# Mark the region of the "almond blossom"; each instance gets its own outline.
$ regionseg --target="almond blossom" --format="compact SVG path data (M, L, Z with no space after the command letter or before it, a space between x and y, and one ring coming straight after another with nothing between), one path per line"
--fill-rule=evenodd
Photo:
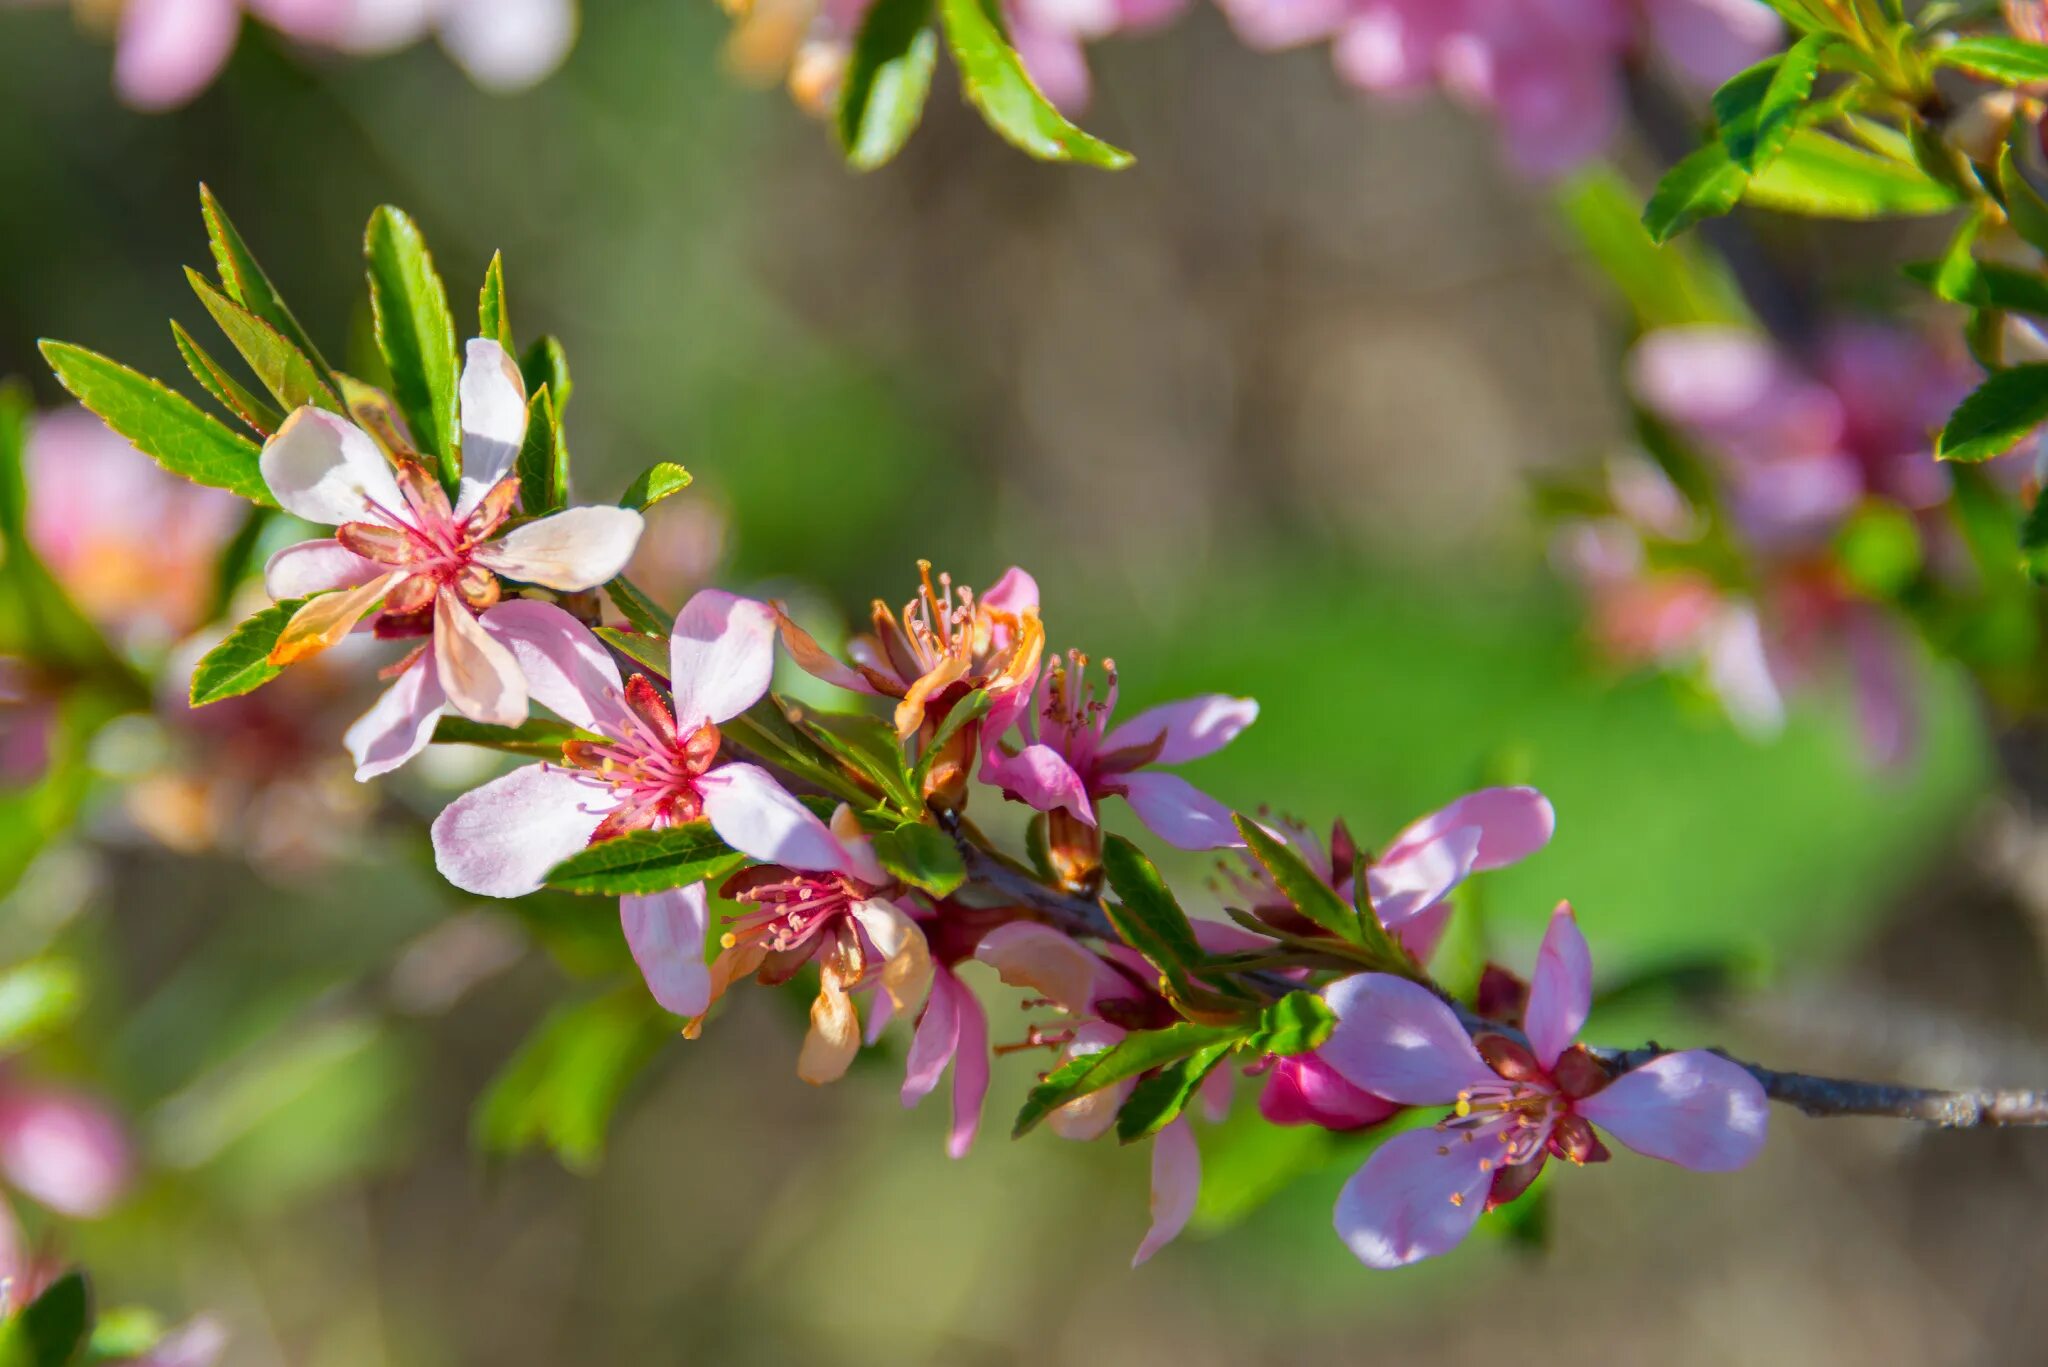
M1497 869L1524 859L1546 846L1555 830L1555 812L1549 800L1531 786L1481 788L1407 826L1365 870L1366 895L1376 916L1418 962L1427 962L1440 940L1451 913L1450 895L1472 874Z
M1501 1034L1470 1035L1453 1011L1426 987L1388 974L1362 974L1340 981L1324 994L1339 1019L1319 1058L1353 1086L1404 1105L1448 1105L1451 1112L1434 1126L1387 1139L1345 1187L1336 1206L1335 1227L1356 1256L1370 1267L1391 1268L1447 1252L1467 1237L1481 1213L1525 1193L1551 1154L1579 1166L1609 1158L1600 1130L1638 1152L1701 1171L1730 1171L1747 1165L1763 1147L1768 1099L1744 1067L1700 1049L1666 1054L1616 1076L1576 1039L1591 1006L1591 957L1568 904L1559 904L1541 946L1526 1008L1526 1045Z
M500 535L518 499L518 478L511 472L527 426L526 395L518 369L495 340L470 340L459 386L463 456L455 501L408 450L389 460L374 438L349 420L309 405L296 410L263 447L262 476L281 507L310 521L338 527L334 537L298 543L274 554L265 567L265 587L278 601L312 595L287 623L270 655L272 664L287 665L333 645L374 611L376 634L385 638L429 637L431 642L395 669L393 687L348 734L363 779L382 773L411 757L445 703L477 722L512 726L527 716L528 688L510 651L483 628L477 617L501 599L500 577L561 592L592 589L614 577L631 556L643 526L638 511L612 507L578 507L525 522Z
M437 867L457 888L491 897L517 897L536 891L551 868L595 841L707 819L723 841L755 859L810 868L830 867L844 855L837 839L765 771L749 763L720 762L720 725L748 709L766 693L773 665L775 615L769 606L715 589L697 593L677 617L670 640L670 699L642 673L624 681L605 646L562 609L531 601L504 603L486 614L484 626L516 662L537 702L597 738L566 742L563 760L523 766L456 799L431 826ZM705 888L699 884L620 899L621 925L655 999L681 1017L701 1015L715 994L701 954L708 917Z
M1099 849L1097 805L1104 797L1122 797L1153 832L1175 847L1200 850L1242 845L1229 808L1174 774L1150 771L1152 765L1178 764L1222 749L1256 719L1258 707L1254 700L1211 694L1149 709L1112 728L1109 723L1117 701L1118 675L1113 661L1103 662L1104 688L1099 697L1086 678L1087 658L1075 651L1049 661L1034 686L1013 691L992 710L983 730L982 780L1053 818L1047 841L1068 882L1082 882ZM1004 744L1004 735L1014 724L1024 744L1013 752Z

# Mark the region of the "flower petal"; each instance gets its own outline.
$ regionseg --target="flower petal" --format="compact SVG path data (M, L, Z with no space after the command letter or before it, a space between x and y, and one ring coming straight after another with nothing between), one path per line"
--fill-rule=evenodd
M1180 849L1197 850L1241 847L1244 842L1235 827L1230 809L1177 775L1166 772L1142 772L1119 777L1116 786L1145 825L1162 839Z
M22 1090L8 1094L0 1103L0 1168L11 1186L52 1210L76 1218L96 1218L112 1207L129 1186L133 1164L128 1140L112 1114L94 1100L72 1092Z
M434 821L431 831L437 869L456 887L484 896L517 897L538 890L551 867L586 847L604 816L616 805L608 789L553 763L520 767L455 799Z
M1450 1104L1469 1086L1500 1081L1479 1055L1468 1034L1451 1010L1430 991L1411 981L1386 974L1366 973L1342 980L1327 989L1324 996L1339 1018L1332 1034L1316 1053L1345 1079L1363 1090L1409 1105Z
M1259 1110L1267 1122L1278 1125L1313 1125L1339 1131L1362 1128L1382 1121L1401 1111L1399 1105L1354 1086L1326 1062L1314 1054L1280 1058L1269 1073L1259 1099Z
M1545 1069L1552 1067L1561 1053L1575 1042L1590 1010L1591 972L1589 949L1568 902L1558 903L1540 948L1525 1011L1525 1027L1532 1052Z
M1115 975L1097 957L1067 935L1039 922L1011 921L985 934L974 949L975 957L995 969L1004 983L1041 994L1070 1015L1086 1015L1091 1010L1102 974Z
M1482 1212L1493 1173L1478 1166L1486 1145L1446 1143L1433 1128L1395 1135L1380 1146L1341 1191L1333 1220L1339 1236L1362 1263L1375 1268L1393 1268L1445 1253L1464 1240Z
M1183 1115L1158 1133L1153 1142L1150 1206L1152 1224L1131 1261L1134 1268L1143 1264L1180 1233L1193 1213L1199 1193L1201 1170L1199 1153L1189 1120Z
M852 907L852 914L885 960L878 984L896 1010L909 1010L922 1000L933 983L934 969L923 932L909 915L885 898L871 898Z
M1708 686L1738 729L1754 739L1769 739L1783 728L1786 706L1772 667L1760 620L1752 604L1745 603L1727 605L1703 631L1702 647Z
M1621 1076L1597 1093L1575 1103L1576 1112L1637 1152L1700 1171L1731 1171L1747 1165L1762 1149L1768 1125L1768 1101L1760 1085L1745 1069L1717 1055L1697 1050L1665 1055Z
M1136 1085L1137 1079L1127 1078L1113 1085L1082 1096L1055 1109L1046 1121L1047 1127L1063 1139L1084 1142L1100 1137L1114 1124L1117 1113ZM1100 1020L1091 1020L1079 1026L1061 1057L1061 1063L1111 1048L1127 1036L1122 1028Z
M1020 567L1012 566L979 598L982 604L995 610L1015 614L1038 611L1040 604L1039 590L1034 578Z
M136 0L123 8L114 68L115 85L124 103L145 110L161 110L181 105L195 96L215 78L233 50L240 27L240 7L232 0Z
M1161 765L1173 765L1209 755L1229 744L1258 717L1257 701L1214 693L1145 710L1112 730L1100 745L1105 753L1146 746L1160 740L1163 745L1152 762Z
M705 939L708 915L706 891L702 882L648 895L630 895L619 899L622 932L651 995L666 1012L683 1017L696 1017L709 1008L710 978L705 956Z
M359 556L343 547L331 536L288 545L274 553L264 565L265 588L274 601L282 601L360 585L389 572L389 567Z
M400 517L406 508L391 465L369 435L342 417L307 405L290 414L264 447L258 463L265 483L284 509L307 520L331 526L368 518L373 506Z
M286 623L274 643L268 657L270 664L285 667L324 651L347 636L401 576L395 573L384 573L352 588L316 595L297 609Z
M444 588L436 595L431 652L440 683L451 704L462 714L481 723L515 727L527 719L528 705L526 682L511 651L485 631L477 619L448 588Z
M427 746L446 701L429 653L424 652L401 674L363 716L348 728L343 742L357 763L355 778L364 782L399 768Z
M487 610L481 619L484 630L510 650L524 678L529 696L571 725L616 735L624 725L623 684L611 654L591 632L562 608L535 600L510 599Z
M952 1122L947 1141L948 1156L957 1159L967 1155L976 1136L990 1077L987 1018L977 997L949 971L942 975L951 982L951 991L956 999L957 1041L953 1059Z
M775 610L767 604L709 588L694 595L678 615L671 635L670 656L675 715L679 726L687 731L706 720L719 725L749 709L766 694L772 677L776 623Z
M1463 827L1478 827L1480 837L1471 870L1477 872L1498 868L1531 855L1548 843L1555 829L1554 808L1538 790L1530 787L1493 787L1470 793L1410 825L1390 845L1382 862L1392 862L1426 842Z
M777 627L783 647L798 666L815 677L847 690L872 695L877 691L863 674L832 656L821 647L811 635L778 609L775 614Z
M1399 935L1425 912L1439 905L1472 872L1482 836L1476 825L1446 830L1423 842L1406 844L1366 870L1367 896L1382 924Z
M467 516L488 490L513 471L527 424L527 396L519 367L496 340L479 338L468 340L458 390L462 433L461 456L462 465L454 516L459 520Z
M934 1089L957 1051L959 1026L958 1004L952 992L935 979L934 986L918 1019L906 1060L906 1071L900 1094L901 1102L906 1108L914 1106Z
M696 781L706 814L720 837L732 847L760 861L809 871L844 870L848 856L826 825L786 791L768 772L752 764L730 763L714 768Z
M861 1037L858 1015L841 973L828 962L821 973L820 990L810 1009L810 1028L801 1048L797 1068L799 1079L814 1085L828 1084L842 1077L858 1051Z
M631 509L603 506L588 506L567 509L520 525L504 535L475 549L473 560L513 580L567 592L592 589L619 575L632 555L645 525L640 513Z
M1090 826L1097 820L1082 778L1058 751L1043 743L1030 743L1014 756L992 751L984 760L979 774L983 782L1000 789L1005 795L1041 812L1049 812L1062 807Z
M573 0L462 0L442 8L439 35L441 43L479 86L494 92L513 92L527 88L554 71L574 44L578 18Z

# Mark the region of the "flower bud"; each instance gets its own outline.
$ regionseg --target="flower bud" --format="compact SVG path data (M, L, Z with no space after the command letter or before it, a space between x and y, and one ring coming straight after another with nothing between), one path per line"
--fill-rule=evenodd
M1258 1100L1261 1114L1268 1122L1280 1125L1314 1125L1334 1131L1357 1130L1382 1122L1402 1109L1397 1104L1354 1086L1313 1053L1277 1059Z

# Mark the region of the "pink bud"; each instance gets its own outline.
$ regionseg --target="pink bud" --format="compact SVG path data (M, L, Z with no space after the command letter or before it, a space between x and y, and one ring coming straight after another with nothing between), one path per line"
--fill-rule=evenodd
M1271 1123L1281 1125L1314 1125L1336 1131L1358 1130L1383 1121L1401 1109L1397 1104L1358 1088L1313 1054L1279 1058L1269 1075L1259 1101L1260 1113Z

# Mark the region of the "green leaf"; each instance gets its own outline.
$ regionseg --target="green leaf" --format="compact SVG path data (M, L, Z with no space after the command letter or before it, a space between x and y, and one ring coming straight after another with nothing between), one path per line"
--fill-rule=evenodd
M1880 600L1895 598L1917 579L1923 561L1920 534L1912 512L1889 503L1872 500L1860 507L1844 524L1834 541L1837 561L1850 581L1865 593Z
M1176 996L1184 1001L1203 1001L1217 995L1194 984L1193 974L1207 959L1185 914L1152 863L1129 840L1111 834L1104 842L1103 869L1119 902L1105 904L1106 913L1119 936L1161 971Z
M326 384L309 359L273 327L222 294L194 270L186 268L188 282L226 336L257 377L287 413L308 404L347 416L339 395Z
M1993 374L1952 413L1937 440L1935 456L1943 461L1979 462L2006 452L2048 417L2048 364L2022 365Z
M936 897L948 897L966 881L967 872L962 856L950 837L934 826L920 822L907 822L891 831L877 832L870 838L874 852L885 869L897 878Z
M1227 1040L1203 1046L1139 1082L1116 1115L1116 1130L1119 1141L1127 1144L1156 1134L1180 1116L1186 1105L1196 1096L1205 1077L1233 1051L1238 1041Z
M667 679L671 668L666 638L622 630L617 628L601 626L594 629L595 634L602 640L661 679Z
M966 726L987 714L994 700L986 689L978 689L952 704L943 719L923 745L911 774L912 791L920 795L924 794L931 770L949 742Z
M2048 582L2048 497L2037 497L2022 522L2020 535L2021 565L2031 579L2038 583Z
M196 707L248 693L277 677L283 671L267 659L292 615L309 600L303 598L282 601L248 618L202 658L194 670L190 688L190 702Z
M550 390L544 386L533 393L528 403L528 421L521 448L516 459L515 471L520 481L521 509L529 516L540 517L559 510L567 504L567 474L566 453L562 447L560 425Z
M1719 140L1700 147L1669 170L1660 181L1643 212L1642 221L1652 240L1661 244L1701 219L1728 213L1741 198L1747 174L1730 160L1726 148Z
M642 590L622 575L608 582L605 587L609 598L633 626L648 634L665 638L674 626L675 614L665 609ZM666 664L662 668L665 677Z
M534 717L515 727L495 726L452 714L442 716L438 721L432 739L434 743L471 745L553 761L562 760L564 743L578 739L593 740L601 738L562 722Z
M310 359L326 383L333 387L335 378L314 343L287 306L209 189L203 183L200 187L202 212L220 279L229 297L280 332L289 342Z
M479 296L479 337L497 340L509 358L517 358L506 302L501 252L493 252Z
M689 471L679 464L671 462L658 462L641 473L632 483L619 501L620 506L643 511L688 487L693 481Z
M258 568L259 557L264 548L266 533L278 511L253 506L246 511L234 532L215 559L213 586L208 603L206 620L213 621L225 615L239 586Z
M89 1364L110 1363L130 1363L146 1354L160 1342L164 1335L162 1320L153 1311L141 1306L122 1306L101 1312L93 1325L83 1361Z
M854 773L867 779L904 813L921 814L923 804L894 729L884 721L864 714L834 714L797 711L789 717L804 735Z
M131 683L138 694L147 697L146 686L107 644L96 626L77 607L40 559L27 530L27 492L24 464L32 402L25 383L0 381L0 653L23 653L45 666L70 669Z
M842 86L836 120L837 134L849 164L870 171L891 161L918 125L928 95L939 41L932 28L933 0L880 0L869 9L858 34Z
M160 383L86 349L46 339L38 346L67 391L145 454L171 472L196 483L226 490L264 506L277 506L259 471L260 448Z
M1997 170L1998 180L2011 226L2028 244L2041 251L2048 251L2048 202L2021 171L2016 160L2014 140L2023 135L2028 126L2024 120L2015 120L2011 135L2000 152Z
M767 703L721 725L721 734L730 742L864 811L875 807L876 795L862 788L830 756L820 751L815 742L788 723L781 700L772 695ZM831 807L827 806L820 819L830 819Z
M667 828L634 831L592 845L556 865L546 876L545 884L558 890L582 894L614 896L648 894L724 877L745 861L745 856L731 849L713 831L708 821L701 820Z
M1955 68L1985 79L2012 86L2025 86L2048 81L2048 47L2009 36L1982 35L1961 38L1944 46L1933 49L1930 55L1934 63Z
M1233 820L1255 859L1264 867L1280 891L1298 912L1329 934L1362 947L1368 943L1367 918L1328 887L1285 842L1270 834L1256 821L1239 814Z
M1783 149L1797 123L1799 111L1811 94L1823 52L1836 41L1829 35L1811 34L1798 41L1789 50L1746 69L1721 86L1711 99L1721 141L1732 163L1752 174L1769 164Z
M1634 190L1613 169L1602 167L1582 173L1571 180L1558 198L1560 209L1593 262L1629 303L1641 328L1650 329L1701 323L1747 323L1751 316L1731 278L1717 259L1687 243L1655 244L1643 225Z
M472 1141L486 1154L509 1155L537 1145L548 1148L572 1171L589 1171L599 1161L612 1118L628 1086L670 1035L672 1023L655 1011L638 982L628 989L555 1009L506 1063L480 1100L472 1118Z
M63 1367L75 1361L86 1340L92 1320L90 1289L82 1273L74 1271L59 1279L20 1312L0 1325L0 1367Z
M1808 128L1794 132L1780 156L1765 170L1752 177L1740 198L1751 206L1802 215L1857 220L1938 214L1953 208L1961 201L1955 190L1936 181L1920 169L1858 149L1838 139Z
M178 350L194 378L214 399L262 437L267 437L281 425L284 415L268 402L253 395L205 352L177 321L172 320L170 324Z
M1069 122L1031 82L991 0L941 0L941 15L948 45L960 71L964 92L994 130L1019 149L1038 159L1079 163L1107 169L1121 169L1134 161L1132 155L1088 134Z
M1162 1029L1132 1033L1108 1049L1076 1057L1057 1068L1031 1090L1013 1126L1012 1137L1021 1137L1062 1105L1213 1046L1230 1045L1247 1034L1248 1026L1212 1026L1181 1022Z
M402 211L387 205L373 212L365 235L365 250L376 340L393 382L393 395L422 454L434 459L443 483L452 488L459 472L456 337L445 288L417 227Z
M68 1024L76 1016L85 996L85 981L78 967L66 959L46 958L27 961L0 971L0 1054L15 1052Z
M557 417L564 415L573 387L565 352L559 340L551 335L544 335L536 340L519 360L522 376L529 394L545 386L552 392Z
M1327 1041L1336 1023L1335 1013L1320 995L1305 991L1295 991L1270 1004L1263 1012L1257 1029L1245 1042L1245 1046L1262 1054L1292 1056L1311 1052Z

